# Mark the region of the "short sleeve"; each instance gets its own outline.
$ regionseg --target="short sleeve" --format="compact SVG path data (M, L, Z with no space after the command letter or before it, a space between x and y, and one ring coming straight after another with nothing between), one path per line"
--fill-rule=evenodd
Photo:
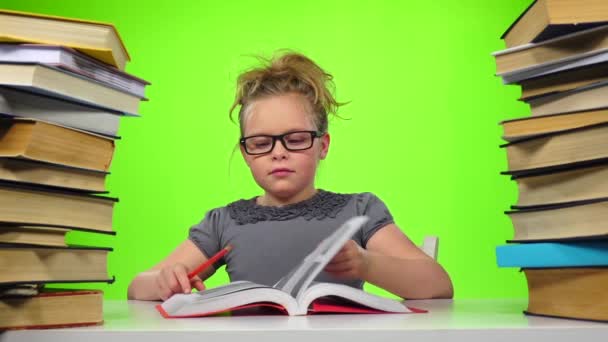
M209 258L221 250L220 233L221 226L220 223L221 215L219 209L214 209L207 212L201 222L191 227L189 231L188 239L191 241ZM215 269L217 269L225 263L223 259L214 264Z
M356 199L357 211L358 215L366 215L371 219L361 228L361 246L365 248L370 238L379 230L383 227L394 222L394 220L385 203L375 195L369 192L365 193L357 194Z

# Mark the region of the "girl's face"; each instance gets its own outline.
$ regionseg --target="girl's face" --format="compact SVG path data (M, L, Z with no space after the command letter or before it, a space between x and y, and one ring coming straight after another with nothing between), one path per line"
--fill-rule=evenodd
M321 137L313 139L311 148L297 151L288 151L278 138L272 150L266 153L257 155L247 154L242 144L240 149L245 160L250 169L257 184L265 190L266 194L278 199L287 200L292 199L303 200L314 193L314 179L319 161L327 156L330 135L326 134ZM316 131L313 121L309 102L303 95L292 93L266 97L251 103L243 123L244 127L243 134L244 138L260 135L280 135L291 132L300 131ZM295 143L299 143L299 140L291 140Z

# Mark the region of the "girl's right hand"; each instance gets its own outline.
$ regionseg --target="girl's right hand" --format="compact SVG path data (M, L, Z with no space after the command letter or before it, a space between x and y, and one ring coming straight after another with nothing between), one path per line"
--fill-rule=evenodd
M156 278L157 289L159 297L163 300L166 300L176 293L191 293L193 287L200 291L205 289L204 283L199 276L195 276L191 279L188 279L188 271L185 265L180 263L177 263L163 268L159 272Z

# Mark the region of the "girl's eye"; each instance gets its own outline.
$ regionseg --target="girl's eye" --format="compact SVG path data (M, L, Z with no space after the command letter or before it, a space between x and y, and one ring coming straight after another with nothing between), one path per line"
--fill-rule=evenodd
M254 147L259 148L263 148L268 146L271 144L268 142L256 142L255 144L254 142Z
M293 139L289 139L286 141L290 144L294 144L303 143L304 141L304 139L298 138L291 138Z

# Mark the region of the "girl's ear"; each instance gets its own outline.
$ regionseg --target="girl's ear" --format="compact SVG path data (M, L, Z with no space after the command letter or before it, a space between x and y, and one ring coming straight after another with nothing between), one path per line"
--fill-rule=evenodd
M325 133L320 139L321 145L320 155L320 159L323 160L325 159L328 153L330 142L330 137L329 133Z

